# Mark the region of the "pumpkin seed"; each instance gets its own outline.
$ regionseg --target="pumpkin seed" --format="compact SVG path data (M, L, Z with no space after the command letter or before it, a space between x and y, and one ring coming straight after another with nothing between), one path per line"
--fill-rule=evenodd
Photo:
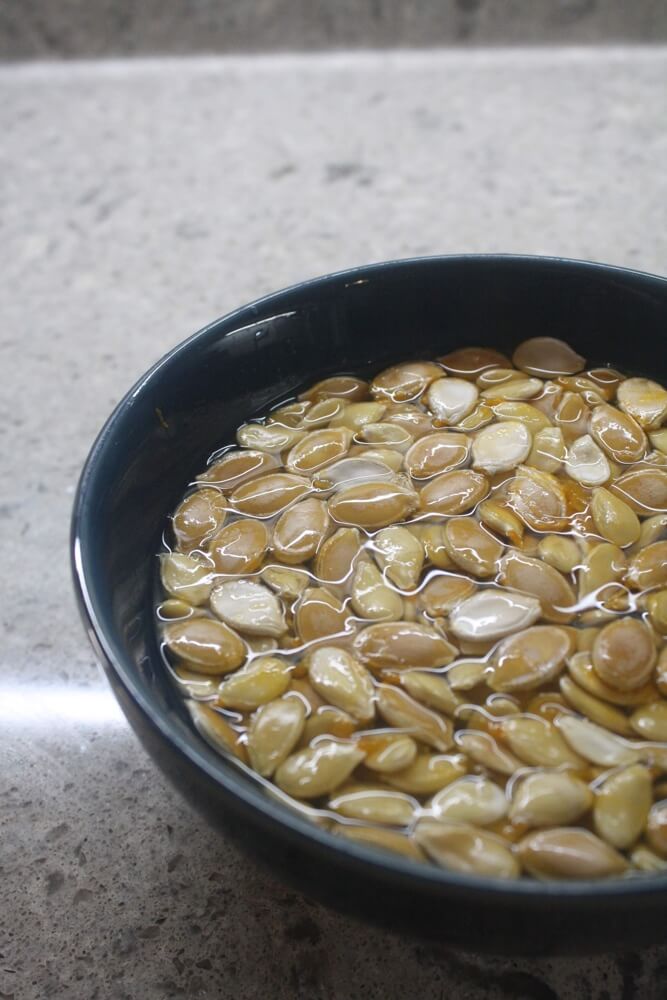
M410 403L393 404L388 407L384 417L384 423L401 427L410 434L411 438L415 440L434 431L434 422L431 414Z
M644 466L626 473L610 485L610 489L637 513L642 516L653 515L657 512L667 512L667 472L657 467Z
M542 560L561 573L569 575L581 562L582 558L579 548L574 540L560 535L545 535L538 544L538 553Z
M667 590L662 590L648 595L646 602L647 609L649 614L650 623L656 631L663 635L667 634Z
M627 718L623 712L603 701L581 688L569 677L561 677L559 684L561 692L568 704L594 722L613 732L623 735L631 735L632 731Z
M655 448L663 454L667 454L667 428L650 433L649 436L651 443Z
M375 537L373 547L378 562L389 580L402 590L413 590L419 582L424 562L425 555L423 546L416 536L405 528L396 525L382 529Z
M329 703L341 709L362 722L369 722L375 714L374 701L374 687L369 674L349 653L336 647L322 646L310 653L307 659L309 680L315 691Z
M299 741L305 724L305 707L299 697L285 697L262 705L253 716L248 727L247 749L251 765L261 776L270 777L278 766L287 758Z
M243 633L251 635L270 636L276 637L285 634L287 627L279 598L264 584L251 580L238 579L220 584L211 592L210 605L215 615L228 625Z
M185 704L196 728L208 743L225 754L230 754L242 762L247 764L247 752L239 734L232 728L222 714L203 702L188 700Z
M347 428L311 430L292 448L287 457L285 466L290 472L298 474L311 474L345 455L351 444L352 434Z
M475 577L482 578L496 575L497 566L505 547L492 535L471 518L460 517L449 519L444 528L445 545L450 559L458 566Z
M635 710L629 721L632 728L638 735L646 740L662 742L667 742L667 701L659 700L643 706Z
M545 771L531 773L521 780L514 794L509 814L513 823L531 827L563 826L575 822L593 806L593 794L587 784L565 771Z
M327 533L329 521L326 505L321 501L311 497L292 506L281 515L276 523L273 538L273 549L278 559L291 565L306 562L315 556Z
M175 676L178 684L189 697L198 700L203 700L214 699L217 695L219 681L217 677L196 672L177 664L173 669L173 673Z
M646 823L652 801L650 772L643 766L634 764L609 776L597 793L593 815L594 826L598 835L609 844L618 849L626 849L632 846L640 835Z
M403 520L417 508L417 495L404 486L382 482L371 482L344 488L329 502L329 511L332 518L340 524L359 527L370 530L382 528L394 522Z
M269 533L264 523L250 519L238 519L222 529L210 542L209 551L217 572L226 575L236 575L252 573L260 567L269 545Z
M494 588L486 588L457 605L450 613L450 627L455 636L463 639L476 640L496 640L533 623L543 614L540 603L536 598Z
M413 763L399 771L383 775L383 780L391 786L408 793L419 796L431 795L466 773L468 767L466 758L461 754L446 755L422 753L417 755Z
M454 691L463 690L470 690L484 681L488 668L488 666L485 660L463 660L455 663L450 666L444 675L449 685Z
M553 626L534 626L502 640L493 657L491 673L486 677L487 684L494 690L504 692L531 690L555 678L564 668L566 656L570 653L572 644L570 637L564 629Z
M534 435L530 452L526 462L528 466L552 474L560 470L566 455L566 448L561 428L549 427L537 431Z
M572 620L574 613L572 609L576 603L574 592L566 578L550 565L517 552L511 552L501 559L499 580L506 586L534 597L541 603L541 613L547 621L557 623L567 623Z
M297 632L303 643L308 643L323 638L337 636L346 632L348 615L343 603L325 588L312 587L305 590L298 605L295 616L295 624Z
M309 584L309 576L306 571L278 566L267 566L261 571L261 579L281 597L288 601L295 601L303 592Z
M453 425L457 424L474 410L479 396L479 390L472 382L454 377L439 378L431 384L425 395L425 402L429 408L441 422L447 425Z
M454 737L457 746L477 764L501 774L512 775L521 765L521 761L503 747L487 732L470 730L457 730Z
M328 807L343 816L353 819L385 826L408 826L418 808L418 802L406 794L379 786L357 783L351 783L338 789L334 798L329 800Z
M655 587L665 586L667 582L667 541L660 541L642 549L630 560L625 578L627 583L635 590L644 590Z
M405 455L405 466L408 472L413 478L418 480L429 479L435 475L451 471L466 463L470 454L470 439L467 435L451 431L430 433L422 437L411 446Z
M523 867L531 874L538 878L549 879L583 879L600 878L623 874L627 867L627 863L621 854L587 830L578 828L558 827L529 834L518 844L518 854Z
M269 412L267 423L277 423L291 427L298 427L302 422L305 416L313 405L308 401L293 401Z
M270 473L244 483L235 488L230 497L231 502L240 513L255 517L268 517L279 513L292 503L306 495L310 490L310 482L305 478L287 473Z
M508 844L499 837L465 823L447 823L440 820L425 818L417 822L414 833L414 838L430 858L443 868L455 871L505 879L517 877L520 871L519 865Z
M373 378L370 388L371 393L375 398L396 401L402 401L414 399L420 396L433 381L441 377L443 373L441 367L433 362L415 361L399 364L386 369Z
M373 402L352 402L333 417L329 424L330 428L343 427L353 432L357 432L367 424L376 423L382 419L386 409L386 404L375 401Z
M355 744L325 740L321 740L316 745L292 754L277 767L274 780L280 789L297 799L312 799L331 793L346 780L364 757L364 753Z
M184 499L173 514L172 526L178 547L183 551L190 552L206 541L222 527L226 518L226 503L224 495L218 490L211 487L206 487L193 492Z
M300 394L299 399L311 401L316 404L320 401L332 397L340 398L352 401L357 401L367 399L369 390L368 383L354 376L342 375L336 375L318 382L306 391Z
M627 569L627 562L622 550L617 546L610 543L600 543L592 548L582 562L578 576L580 597L599 591L607 584L613 583L622 579ZM604 603L618 588L607 588L604 593L598 595L598 599Z
M455 781L437 793L430 801L428 809L436 818L456 822L468 823L474 826L485 826L497 822L507 814L508 804L505 794L495 783L486 777L469 775Z
M361 540L359 531L355 528L340 528L324 542L317 555L315 562L315 574L323 583L342 583L348 578L361 547Z
M526 764L535 767L555 767L568 766L579 768L584 764L581 757L571 749L553 724L546 719L524 715L515 715L503 719L499 722L503 738L515 755Z
M161 558L161 580L165 590L174 597L183 600L188 604L197 606L206 603L212 588L211 569L201 562L190 556L178 553L170 553Z
M417 670L402 671L400 678L401 684L410 695L422 704L453 717L458 707L462 702L461 698L454 692L445 676L434 672Z
M361 660L373 670L392 668L412 667L433 668L447 665L457 656L457 649L431 626L416 622L396 621L372 625L360 630L354 640L354 646Z
M634 867L641 871L648 872L659 872L667 869L667 861L663 859L657 854L647 848L644 844L640 844L631 852L630 859Z
M453 565L447 553L444 538L444 529L442 524L418 524L411 524L406 528L422 543L427 561L439 569L452 569Z
M366 561L360 561L355 570L352 582L351 595L351 604L356 614L361 618L379 621L395 620L403 617L403 602L399 594L385 584L382 576L374 565Z
M487 478L480 473L469 470L457 470L439 475L430 481L420 490L420 505L422 510L427 513L449 515L459 515L472 510L489 493L489 483Z
M619 385L617 393L618 406L626 413L630 415L642 428L655 429L659 428L667 416L667 392L663 386L647 378L628 378Z
M391 725L406 730L417 740L437 750L444 752L452 746L452 724L416 701L400 689L385 684L377 684L377 706L379 714Z
M277 453L291 447L304 436L304 431L297 428L291 427L276 423L271 424L249 423L240 427L237 433L237 443L243 447L249 449Z
M480 374L485 369L510 365L508 359L498 351L489 348L472 346L459 348L437 359L445 370L453 374L471 378Z
M590 435L586 434L578 438L569 445L565 461L565 470L570 477L585 486L590 487L599 487L609 479L611 474L609 463L603 452Z
M223 674L237 669L246 658L246 647L238 634L226 625L213 619L201 617L195 617L182 621L174 621L165 626L163 633L164 641L169 651L187 663L195 665L199 673L214 674Z
M472 461L475 468L491 474L514 469L521 465L530 453L532 445L532 436L529 429L522 423L510 419L497 424L493 424L482 429L472 441Z
M542 377L552 377L562 375L574 375L585 367L585 359L578 354L566 343L556 338L548 337L535 337L522 342L515 351L512 358L513 364L519 369L532 375L538 375Z
M359 727L359 722L346 712L338 708L328 705L320 705L306 720L300 742L302 746L308 746L318 736L326 735L343 739L351 737Z
M553 419L555 426L560 429L566 441L571 442L582 436L586 435L589 431L591 416L591 410L579 393L565 391L556 404Z
M633 690L623 691L605 683L598 675L591 660L590 650L577 653L568 660L568 669L574 681L582 688L598 699L622 706L630 706L643 705L657 698L658 692L655 686L649 682L641 687ZM597 635L598 629L592 630Z
M567 499L560 481L549 473L526 466L519 466L515 478L509 483L507 500L517 515L533 530L539 532L564 531L568 525Z
M493 420L493 412L490 406L485 403L479 403L469 415L459 422L457 429L462 432L470 432L478 430L490 424Z
M631 618L622 618L608 624L602 628L593 645L592 658L595 671L603 682L622 691L627 691L642 687L649 679L652 673L656 658L654 642L649 628L641 621Z
M609 491L603 488L598 488L592 492L591 511L597 531L608 541L622 548L637 541L640 534L640 521L629 505Z
M489 499L482 502L479 506L477 512L482 524L506 538L514 545L521 545L524 532L524 524L508 507L498 501Z
M346 399L337 397L323 398L312 404L304 415L302 422L302 426L304 430L311 430L325 426L349 404Z
M482 391L481 395L483 399L513 401L519 401L534 397L540 393L543 387L543 382L537 378L522 378L519 373L515 373L518 377L503 381Z
M417 745L411 737L402 734L394 735L387 733L376 736L370 735L359 738L360 745L366 754L364 765L367 769L383 774L391 774L405 769L413 763L417 755Z
M280 463L276 457L265 451L244 449L229 451L221 458L208 467L205 472L196 477L198 481L215 485L224 490L231 490L241 483L278 468Z
M646 435L637 422L629 415L608 404L604 404L595 408L592 414L590 422L590 434L611 459L621 464L629 464L639 461L645 454L647 447Z
M593 764L605 767L621 766L638 762L640 755L637 750L614 734L588 720L565 714L562 714L555 719L555 723L569 745L579 755Z
M657 854L663 858L667 858L667 801L663 800L654 804L650 810L647 821L647 838L650 845Z
M421 848L405 835L395 831L381 828L346 825L341 825L335 829L335 834L363 844L368 844L386 851L399 854L412 860L423 862L426 858Z
M268 656L254 660L232 674L221 683L219 689L219 702L223 707L244 711L251 711L281 696L290 685L290 666L280 659Z

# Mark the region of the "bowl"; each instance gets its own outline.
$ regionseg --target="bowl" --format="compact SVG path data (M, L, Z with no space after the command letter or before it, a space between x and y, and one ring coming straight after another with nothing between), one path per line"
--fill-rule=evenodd
M81 475L73 512L72 555L74 579L84 624L123 711L155 762L199 811L294 886L336 908L411 933L470 948L510 953L562 953L647 945L660 938L667 911L667 879L656 876L597 882L501 881L444 871L332 836L273 798L257 783L209 747L195 731L163 668L153 627L157 556L167 515L213 450L232 438L237 425L330 373L349 372L368 375L398 360L443 354L458 346L484 344L508 351L521 340L538 335L561 336L594 364L606 364L667 381L667 279L626 269L563 259L493 255L413 259L361 267L305 282L269 296L212 323L170 352L136 383L112 413L94 444Z

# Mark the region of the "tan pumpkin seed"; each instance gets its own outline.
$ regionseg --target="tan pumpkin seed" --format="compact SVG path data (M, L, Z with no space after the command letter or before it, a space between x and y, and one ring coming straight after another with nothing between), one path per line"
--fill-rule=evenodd
M543 382L537 378L523 378L519 376L482 391L481 395L483 399L492 400L518 401L532 398L538 395L543 387Z
M196 548L217 532L224 524L226 517L226 503L224 495L218 490L211 487L204 487L190 494L182 501L173 515L172 526L178 547L186 553Z
M411 737L400 734L382 733L382 734L363 736L359 739L360 748L367 754L363 765L368 769L383 774L391 774L405 769L413 763L417 755L417 745Z
M343 375L336 375L318 382L300 395L298 399L311 401L315 404L330 397L340 398L351 401L357 401L367 399L369 390L368 383L363 380L353 376Z
M560 677L559 685L561 692L569 705L592 721L615 733L625 736L631 735L632 731L627 718L623 712L596 697L580 687L569 677Z
M617 546L610 543L600 543L592 548L582 561L578 576L580 598L588 594L597 592L606 585L621 580L627 571L627 562L622 550ZM598 599L604 603L618 589L611 587L598 595Z
M667 541L660 541L652 544L636 553L630 561L625 579L631 588L638 590L646 590L650 588L665 586L667 582Z
M645 454L647 447L646 435L637 422L629 415L621 412L610 404L604 404L595 408L592 414L590 422L590 433L603 450L616 462L623 464L629 464L639 461Z
M553 416L553 421L556 427L561 430L564 438L568 443L573 441L589 432L591 416L591 410L580 394L566 391L562 395L556 404Z
M462 700L452 689L448 681L444 675L438 673L413 669L404 671L400 675L400 683L410 695L422 704L453 717Z
M221 622L202 617L195 617L182 621L173 621L164 628L163 635L165 644L171 653L190 664L194 664L200 673L213 674L222 674L237 669L246 658L246 647L238 634Z
M422 543L427 561L439 569L452 569L453 565L447 553L444 540L444 529L442 524L427 524L414 523L406 527Z
M524 378L523 374L513 367L505 366L496 366L482 371L476 379L476 383L479 388L484 390L501 386L511 381L515 381Z
M373 378L370 388L371 394L378 399L387 399L393 401L402 401L414 399L420 396L431 383L442 376L443 372L441 367L433 362L421 361L414 361L399 364L384 370Z
M221 713L203 702L189 700L185 703L196 728L209 744L226 754L230 754L245 764L248 760L245 746L241 741L240 734L233 729Z
M524 868L535 877L545 879L591 879L623 874L627 867L627 863L623 856L588 830L568 827L559 827L529 834L518 845L519 858Z
M304 571L296 569L290 569L280 566L267 566L261 571L261 579L281 597L288 601L294 601L300 596L309 584L309 575Z
M422 437L410 447L405 456L405 466L409 474L415 479L419 480L428 479L436 475L451 471L466 463L470 454L470 439L467 435L451 431L431 433Z
M590 406L596 406L608 400L608 390L601 391L602 388L600 384L582 375L576 375L574 376L559 376L554 382L567 391L580 394L586 403Z
M565 470L571 478L587 487L599 487L610 478L611 472L609 463L603 452L589 434L576 438L568 447L565 462Z
M371 482L342 489L329 503L329 511L332 518L340 524L360 527L369 530L379 529L397 521L403 520L416 509L418 501L417 495L404 486L382 482Z
M413 795L424 796L433 794L467 772L468 764L466 757L461 754L444 755L427 753L418 755L410 765L399 771L383 775L383 780L393 787Z
M541 471L553 474L560 470L566 455L566 448L561 428L549 427L537 431L534 435L530 452L526 461L527 465Z
M302 422L303 429L308 430L313 430L317 428L324 427L348 405L348 401L344 398L332 397L328 397L320 400L311 405L308 410L304 415Z
M645 826L652 803L650 771L642 765L634 764L609 776L597 793L593 813L594 826L598 835L609 844L618 849L627 849L635 843Z
M252 711L260 706L280 697L289 688L291 668L283 659L267 656L252 661L226 678L220 685L218 694L220 706L245 712Z
M555 569L564 574L569 574L583 561L579 548L574 540L560 535L546 535L540 540L537 551L542 560Z
M404 793L379 786L357 783L351 783L343 786L337 790L335 797L329 800L328 807L343 816L353 819L385 826L406 826L410 824L419 805L415 799Z
M649 438L653 447L659 451L664 455L667 454L667 428L649 433Z
M421 848L405 835L392 830L374 827L365 827L354 825L340 825L335 830L335 834L356 842L373 846L389 852L396 853L415 861L424 862L426 858Z
M455 734L455 742L460 749L477 764L501 774L512 775L521 765L521 761L515 756L503 747L487 732L469 730L458 730Z
M504 551L504 546L473 519L463 517L449 519L444 528L445 544L449 556L456 565L477 578L495 576L498 563Z
M395 525L383 529L374 537L373 548L377 561L388 579L401 590L413 590L419 581L424 562L425 554L423 545L408 529Z
M427 513L450 515L459 515L472 510L489 493L489 483L487 478L480 473L469 470L456 470L438 476L427 483L420 491L420 508Z
M157 616L160 621L167 621L187 618L202 613L183 600L171 598L160 603L156 610Z
M560 481L552 474L524 466L519 466L516 475L509 485L507 498L510 505L517 515L532 529L539 532L562 531L567 528L567 499Z
M430 616L435 617L445 616L464 600L475 592L475 584L466 578L448 575L438 575L429 580L419 594L419 603Z
M442 424L451 425L457 424L474 410L479 396L479 390L472 382L454 377L439 378L431 384L425 395L425 403Z
M656 382L646 378L628 378L619 385L617 392L618 405L625 413L630 415L642 428L655 429L660 427L667 416L667 390Z
M355 444L351 449L349 455L357 460L362 459L368 466L372 462L375 466L375 471L356 477L356 481L376 481L382 478L382 466L386 466L393 473L399 472L403 465L403 455L392 448L388 448ZM331 471L331 466L327 470L327 477Z
M521 465L530 453L532 445L532 436L529 429L521 422L510 420L491 425L482 429L472 441L472 461L475 468L491 474L514 469Z
M432 414L411 403L402 403L389 405L382 421L386 424L395 425L402 428L410 434L413 440L417 439L434 431L434 424Z
M312 474L323 467L343 457L349 449L352 439L352 433L346 428L329 428L314 430L306 434L290 451L285 462L285 467L291 472L304 475Z
M346 712L338 708L327 705L321 705L306 719L300 744L307 747L316 737L324 735L344 739L351 737L359 727L360 723Z
M629 720L632 728L639 736L646 740L662 742L667 742L667 701L659 700L636 709Z
M340 528L324 542L317 555L315 563L315 574L323 583L342 583L348 579L361 547L361 539L359 531L355 528Z
M645 466L629 472L622 476L610 485L610 489L637 513L644 517L667 511L667 472L659 468Z
M556 376L573 375L582 370L585 365L585 359L578 354L566 343L556 338L542 336L529 339L521 343L514 353L512 359L513 364L519 369L529 374L552 378Z
M488 685L495 691L505 692L531 690L555 678L564 668L566 656L571 652L572 644L570 637L564 629L553 626L534 626L502 640L493 657L492 669L485 679Z
M178 553L170 553L160 558L161 580L165 590L174 597L196 606L205 603L209 596L212 585L211 567L206 565L190 556Z
M308 412L312 407L310 401L296 401L280 406L270 412L266 422L270 423L277 423L291 427L296 427L300 425Z
M312 498L308 498L285 510L276 523L273 538L273 549L277 558L286 563L293 565L305 562L314 557L327 534L329 523L327 507L322 501Z
M452 374L471 378L477 376L487 368L507 367L509 363L508 359L498 351L489 348L472 346L459 348L437 359L445 370Z
M593 806L594 796L587 784L567 772L547 771L529 774L519 783L513 796L509 816L514 824L535 827L562 826L575 822Z
M383 460L371 456L371 449L360 454L353 454L351 448L350 455L322 469L313 479L313 484L318 490L327 491L332 490L336 492L346 487L353 486L359 486L373 482L394 482L396 478L393 470L386 458L387 448ZM399 455L399 469L402 460ZM355 444L354 448L363 447Z
M244 634L275 637L285 634L287 627L279 598L264 584L251 580L238 579L220 584L211 592L210 605L215 615L228 625Z
M450 613L450 628L456 637L475 641L496 640L533 623L543 614L540 602L534 597L495 588L486 588L457 605Z
M470 775L457 780L437 793L431 800L427 808L436 818L456 822L466 823L476 826L485 826L497 822L507 814L508 804L505 794L495 783L486 777Z
M361 618L378 621L398 620L403 616L403 601L399 594L385 584L382 575L374 565L366 561L360 561L357 565L353 577L351 591L351 602L354 612Z
M497 420L502 421L513 420L525 424L533 436L541 430L552 427L546 414L533 405L518 401L504 401L496 402L490 401L489 404Z
M630 859L634 867L639 870L645 872L659 872L667 869L667 861L654 852L647 848L644 844L640 844L631 852Z
M242 483L279 467L278 459L274 456L265 451L253 450L234 450L228 452L221 458L208 467L205 472L196 477L198 481L216 485L224 490L230 490Z
M482 524L506 538L514 545L521 545L524 532L524 524L507 506L495 500L490 499L482 502L479 506L477 512Z
M506 586L529 595L540 601L543 616L547 621L557 623L567 623L572 620L574 613L571 609L575 606L576 600L573 589L564 576L551 566L541 561L513 551L501 559L499 580Z
M667 858L667 801L663 800L654 804L651 808L648 816L647 825L647 838L650 845L653 849L661 858Z
M386 722L393 726L406 730L417 740L437 750L444 752L452 746L452 736L453 728L451 723L417 702L403 691L386 684L377 684L377 710Z
M457 427L458 431L466 433L476 431L486 426L492 422L494 417L491 407L485 403L479 403L469 415L460 421Z
M388 449L395 449L401 452L407 452L414 440L413 436L407 428L399 425L385 422L365 425L355 436L356 442L363 442L373 445L381 445Z
M237 575L252 573L260 567L269 545L269 533L264 523L250 519L238 519L222 529L210 542L209 551L217 572L222 574Z
M193 671L181 665L177 665L172 669L179 686L190 698L197 700L211 700L216 699L219 681L217 676L208 675Z
M268 517L279 513L292 503L306 495L311 489L309 481L305 478L287 473L270 473L245 483L235 488L230 497L231 502L240 513L255 517Z
M447 823L441 820L425 818L417 822L414 832L414 838L432 860L445 869L466 873L506 879L517 877L520 872L520 867L508 844L495 835L464 823Z
M374 701L374 687L370 676L364 667L360 664L345 650L334 647L322 646L310 653L307 659L309 681L315 691L327 702L341 709L361 722L369 722L375 714Z
M488 668L486 660L461 660L451 665L443 675L454 692L455 691L464 690L464 691L471 690L479 684L484 682Z
M656 631L663 635L667 635L667 590L662 590L648 595L646 602L647 609L649 614L650 623Z
M300 429L283 425L278 423L267 424L257 423L249 423L240 427L237 433L237 443L243 447L254 450L262 450L268 452L277 453L291 447L303 437L304 431Z
M386 403L374 401L372 402L352 402L332 418L329 425L331 428L340 427L346 428L353 432L359 431L364 425L379 422L382 418L386 410Z
M524 763L534 767L553 767L568 766L579 768L583 766L583 762L578 753L573 751L552 723L546 719L524 715L515 715L503 719L499 722L503 738L513 753Z
M353 743L336 742L322 739L316 745L293 754L280 764L275 773L275 781L280 789L297 799L312 799L331 793L347 779L355 768L364 759L364 753Z
M297 632L303 643L307 643L331 636L337 636L347 631L348 614L343 603L325 588L312 587L304 590L295 615L295 625Z
M608 541L622 548L637 541L640 534L640 522L636 515L629 505L606 489L599 488L593 491L591 510L597 531Z
M568 671L578 686L597 698L615 704L623 706L631 706L644 705L658 698L658 689L650 682L633 690L623 691L605 683L599 676L593 666L590 649L572 656L568 661ZM597 635L598 629L592 630Z
M247 747L249 759L253 769L262 776L270 777L278 766L287 758L299 741L305 724L305 707L299 697L285 697L262 705L253 716L248 727Z
M447 665L456 657L458 650L431 626L416 622L396 621L372 625L360 630L354 640L354 646L360 659L373 670L409 667L433 668Z
M605 767L621 766L638 762L640 755L637 750L614 734L586 719L566 714L562 714L555 719L555 724L571 748L581 757L593 764Z
M623 691L631 690L642 687L650 678L656 659L655 647L650 629L641 620L630 618L622 618L606 625L597 636L593 648L592 655L593 665L597 674L604 683Z

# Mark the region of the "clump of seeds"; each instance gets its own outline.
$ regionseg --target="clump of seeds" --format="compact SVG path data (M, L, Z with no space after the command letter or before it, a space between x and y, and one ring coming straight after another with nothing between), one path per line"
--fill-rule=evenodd
M218 452L171 517L172 548L160 556L164 597L157 610L165 662L201 735L219 751L252 770L273 794L341 837L452 870L505 878L588 879L667 869L667 426L667 389L647 378L627 378L611 368L592 368L567 343L540 336L519 345L511 360L491 348L462 348L436 360L399 363L367 381L350 375L332 376L237 432L237 444Z

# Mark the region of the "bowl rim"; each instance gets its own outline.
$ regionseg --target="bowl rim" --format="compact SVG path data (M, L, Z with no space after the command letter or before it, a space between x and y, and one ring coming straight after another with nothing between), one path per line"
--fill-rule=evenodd
M254 323L269 308L281 305L293 295L372 277L392 268L417 269L426 264L500 263L595 272L660 284L667 292L667 278L650 272L588 260L555 256L495 253L438 255L402 258L356 266L307 279L263 296L212 321L166 352L139 378L114 407L95 438L83 466L75 494L71 518L70 555L74 587L80 613L92 647L139 710L171 748L256 815L259 823L286 841L352 872L370 872L377 880L430 897L483 897L488 903L518 901L523 905L559 904L611 901L660 895L667 891L667 878L658 874L598 881L584 880L541 881L534 879L502 879L459 873L405 858L332 834L265 793L260 782L255 783L231 761L215 753L193 728L188 738L176 730L170 718L141 690L111 629L107 630L98 611L95 582L88 563L85 529L96 487L96 481L117 422L131 410L137 398L153 384L165 367L172 366L193 344L220 337Z

